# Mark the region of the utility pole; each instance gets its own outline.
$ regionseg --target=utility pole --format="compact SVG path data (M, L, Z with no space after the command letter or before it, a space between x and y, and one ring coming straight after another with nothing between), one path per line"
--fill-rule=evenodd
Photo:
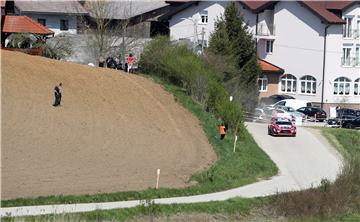
M194 29L194 36L195 34L194 39L194 50L195 48L198 44L198 38L197 23L197 19L193 20L195 19L191 19L192 23L193 21Z
M202 31L202 38L201 49L201 53L203 56L204 46L204 41L205 29L203 26Z
M193 24L194 32L193 45L194 50L195 48L198 44L198 33L197 29L198 19L196 18L180 18L183 20L188 20L192 22Z

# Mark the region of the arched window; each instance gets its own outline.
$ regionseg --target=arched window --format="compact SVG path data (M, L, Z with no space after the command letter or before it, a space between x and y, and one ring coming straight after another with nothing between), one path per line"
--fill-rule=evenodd
M316 94L316 79L313 77L309 75L307 75L300 78L300 86L301 93L310 94Z
M287 74L281 77L281 92L286 92L295 93L296 91L296 77L290 74Z
M350 93L350 83L351 83L350 79L349 79L345 77L340 77L334 80L334 95L349 95Z
M355 80L354 83L354 95L360 95L360 78L359 78Z
M262 92L266 92L267 90L268 80L266 75L261 75L258 80L259 91Z

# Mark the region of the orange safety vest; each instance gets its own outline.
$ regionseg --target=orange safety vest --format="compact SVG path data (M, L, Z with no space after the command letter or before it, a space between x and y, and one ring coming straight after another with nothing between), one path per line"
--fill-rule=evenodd
M225 132L225 126L221 125L220 126L219 128L220 132L221 135L227 134Z

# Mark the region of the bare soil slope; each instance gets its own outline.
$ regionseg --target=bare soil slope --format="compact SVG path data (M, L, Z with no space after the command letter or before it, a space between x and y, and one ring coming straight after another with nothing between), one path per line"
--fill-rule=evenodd
M1 50L2 99L1 188L2 199L11 199L19 197L45 196L49 195L88 194L146 189L155 186L157 168L161 169L160 187L185 187L188 179L194 172L204 170L215 161L216 156L203 131L198 120L187 110L175 102L173 96L152 81L138 76L102 68L96 68ZM53 107L53 87L60 82L63 82L63 98L61 107Z

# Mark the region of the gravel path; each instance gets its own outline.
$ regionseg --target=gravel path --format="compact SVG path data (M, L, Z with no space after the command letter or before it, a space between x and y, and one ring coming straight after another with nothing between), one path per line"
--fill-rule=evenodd
M298 133L297 137L272 137L267 135L267 124L249 123L247 125L249 131L254 137L259 146L266 152L279 168L279 174L268 180L261 181L256 183L233 189L221 192L194 196L156 199L154 200L156 204L193 203L215 201L220 201L236 197L244 197L248 198L271 195L281 192L304 189L314 186L318 186L323 178L334 181L342 166L341 156L317 133L310 129L302 128L298 128ZM37 206L6 208L1 208L1 216L9 215L13 216L36 215L62 213L84 212L102 209L110 209L134 207L142 203L138 200L132 201L124 201L104 203L75 204L63 205L55 205Z

